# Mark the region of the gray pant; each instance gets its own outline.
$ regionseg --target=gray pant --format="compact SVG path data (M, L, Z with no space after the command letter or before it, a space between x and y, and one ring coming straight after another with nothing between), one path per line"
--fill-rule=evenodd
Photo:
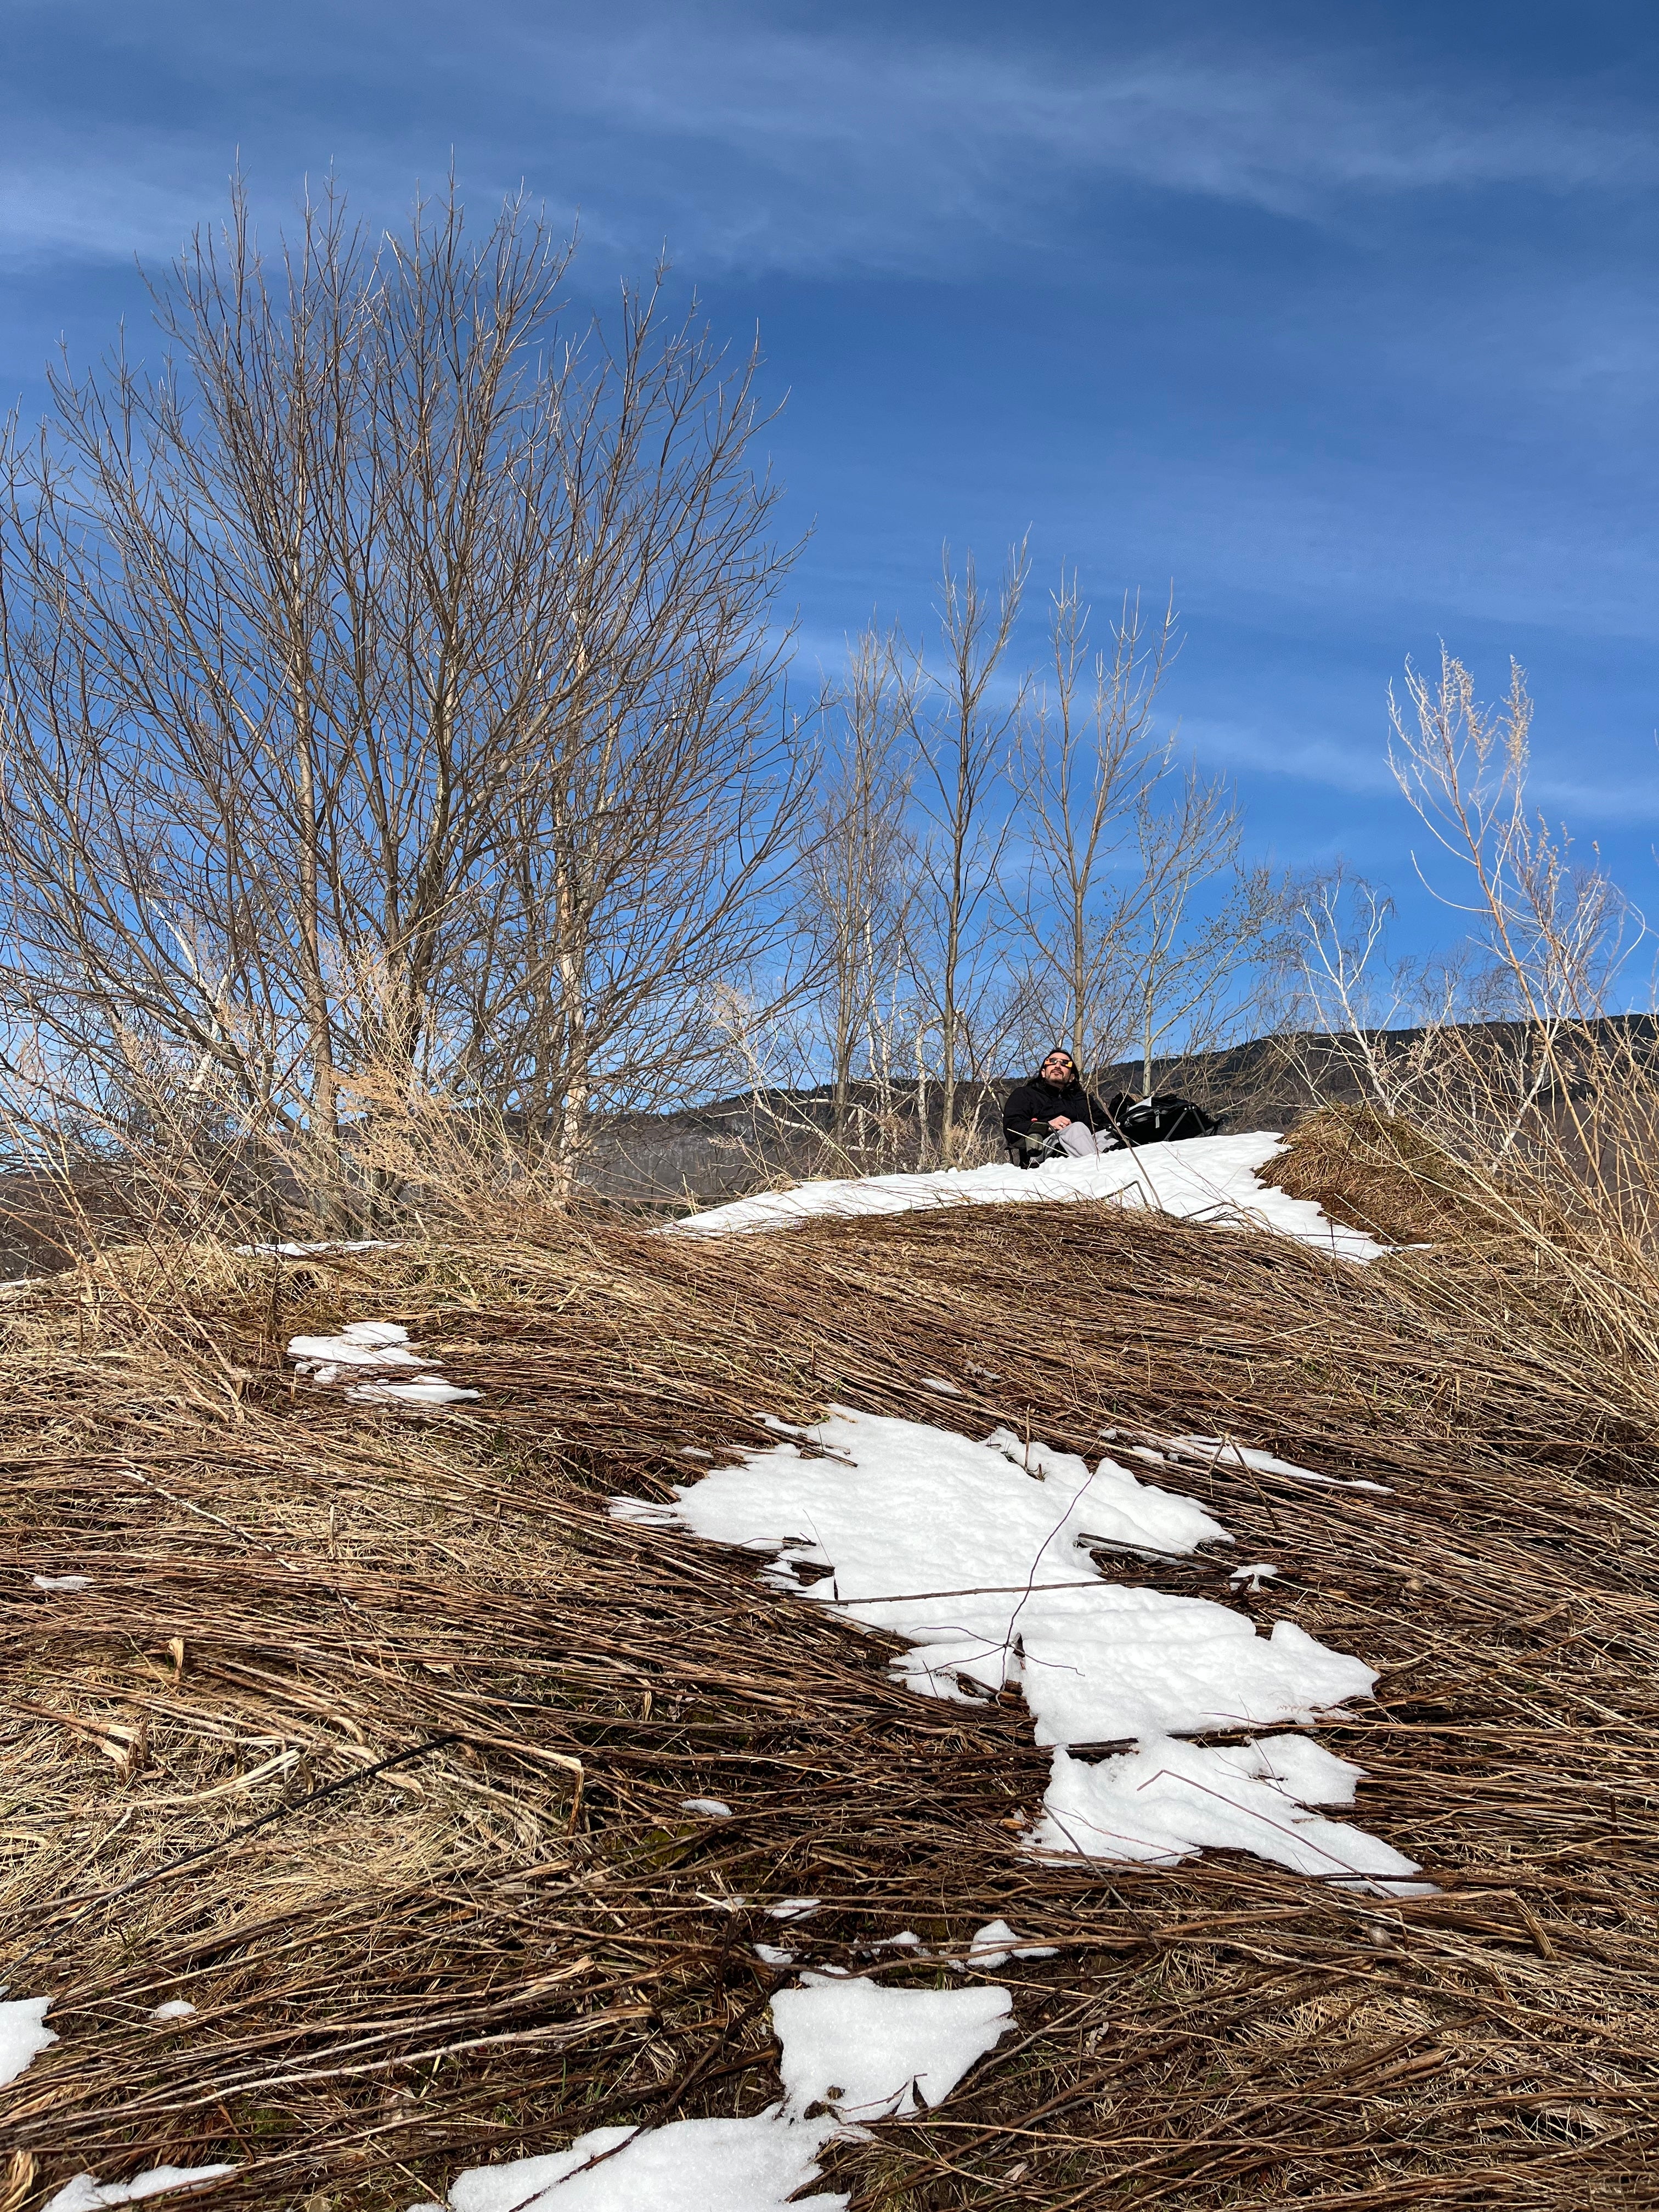
M1076 1157L1088 1157L1119 1149L1116 1141L1108 1134L1095 1133L1084 1123L1073 1121L1058 1133L1060 1145L1064 1152Z

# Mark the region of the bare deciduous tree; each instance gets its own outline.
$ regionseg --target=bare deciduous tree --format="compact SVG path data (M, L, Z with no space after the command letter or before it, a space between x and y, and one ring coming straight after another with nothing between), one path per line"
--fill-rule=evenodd
M1178 1038L1186 1054L1212 1049L1218 1043L1237 1007L1240 982L1251 973L1282 908L1282 892L1267 869L1240 866L1241 819L1236 797L1223 781L1205 779L1194 766L1179 779L1141 790L1136 803L1136 848L1139 866L1124 933L1124 969L1141 1054L1143 1089L1152 1092L1154 1060L1165 1039Z
M1631 946L1633 912L1600 865L1575 866L1567 838L1532 811L1527 792L1533 708L1522 668L1511 662L1510 694L1496 709L1478 702L1469 670L1443 648L1439 678L1432 685L1407 662L1404 677L1409 714L1389 690L1390 767L1401 790L1438 849L1462 872L1468 891L1437 889L1414 855L1420 878L1441 902L1471 919L1477 943L1506 982L1516 1015L1547 1030L1600 1013Z
M981 584L971 553L957 575L945 557L939 611L942 668L937 672L917 653L905 693L926 826L918 848L919 878L913 967L919 988L931 1002L938 1032L944 1157L951 1162L958 1150L957 1095L965 1066L982 1079L989 1042L981 1021L988 995L1006 972L1001 959L988 956L987 931L995 915L994 893L1010 826L1008 811L996 804L1024 696L1024 682L999 696L998 680L1010 647L1029 564L1024 544L1012 550L994 596Z
M34 441L9 440L0 517L0 732L5 780L0 858L12 927L0 972L6 1017L42 1041L35 1060L61 1088L169 1079L302 1164L320 1212L342 1220L353 1202L344 1121L356 1081L380 1098L422 1080L479 1097L575 1170L597 1099L638 1101L689 1079L708 981L754 957L776 922L770 893L806 782L774 693L780 648L767 623L783 558L765 537L774 494L750 465L755 358L728 366L694 319L665 321L660 287L623 297L613 334L566 339L557 313L570 248L518 204L471 235L453 193L377 247L325 197L272 264L259 257L240 191L222 236L199 236L154 298L171 357L153 374L118 351L100 374L54 378L55 419Z
M1139 806L1167 768L1172 737L1153 730L1157 697L1176 644L1173 605L1153 629L1145 625L1139 605L1127 602L1111 629L1110 653L1091 653L1087 619L1073 573L1052 597L1050 684L1036 693L1036 708L1021 730L1018 757L1027 866L1013 911L1031 951L1034 1007L1054 1035L1067 1035L1075 1066L1090 1070L1114 1056L1124 1040L1129 938L1146 900L1142 872L1122 864L1134 851Z
M890 1091L894 1019L903 977L906 929L912 899L906 817L911 790L911 764L901 750L900 735L915 713L911 677L894 640L870 628L850 646L846 678L836 699L838 733L810 817L811 836L803 866L805 924L823 980L819 1003L832 1091L832 1134L844 1150L849 1142L851 1086L861 1054L868 1078Z

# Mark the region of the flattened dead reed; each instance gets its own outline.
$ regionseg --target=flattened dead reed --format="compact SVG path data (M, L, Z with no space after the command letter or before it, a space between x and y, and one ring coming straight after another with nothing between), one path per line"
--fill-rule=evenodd
M1649 2168L1658 2031L1653 1771L1659 1688L1659 1516L1648 1398L1528 1304L1504 1315L1502 1273L1454 1249L1356 1269L1276 1238L1081 1205L957 1210L726 1242L673 1241L602 1219L523 1221L519 1237L316 1261L117 1255L5 1309L3 1662L9 1712L0 1972L15 1995L50 1993L59 2039L8 2093L6 2212L39 2206L73 2172L238 2160L225 2206L405 2208L466 2163L556 2147L593 2124L757 2109L776 2094L765 2000L781 1978L751 1946L783 1941L765 1905L789 1895L824 1900L786 1940L808 1958L866 1968L871 1944L908 1927L937 1948L1000 1915L1060 1952L1012 1968L1022 2034L939 2111L835 2154L860 2212L956 2206L1627 2207L1659 2203ZM753 1559L606 1517L612 1492L661 1497L701 1467L834 1400L983 1435L994 1421L1092 1455L1100 1436L1226 1435L1388 1492L1320 1488L1193 1458L1171 1472L1281 1577L1242 1598L1215 1558L1107 1570L1291 1620L1382 1669L1377 1699L1324 1736L1369 1771L1358 1818L1430 1869L1437 1895L1383 1902L1212 1853L1173 1874L1028 1858L1018 1842L1047 1778L1018 1705L925 1702L887 1677L884 1645L760 1583ZM294 1382L280 1354L291 1333L368 1316L402 1322L483 1400L440 1418L392 1416ZM689 1797L724 1801L729 1821L684 1811Z

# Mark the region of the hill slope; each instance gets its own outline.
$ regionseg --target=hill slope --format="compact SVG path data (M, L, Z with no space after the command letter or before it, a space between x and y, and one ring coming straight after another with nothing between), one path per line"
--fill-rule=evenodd
M558 2148L594 2127L758 2113L780 2094L771 1999L808 1966L918 1989L963 1983L940 1959L998 1918L1054 1955L998 1964L1018 2024L940 2105L823 2149L823 2182L860 2207L1638 2205L1659 2200L1644 2172L1655 2087L1653 1682L1659 1678L1652 1436L1641 1404L1488 1267L1444 1250L1356 1267L1264 1230L1241 1233L1089 1200L807 1222L787 1237L695 1240L551 1218L450 1245L303 1260L118 1254L8 1307L6 1982L58 2035L6 2089L7 2212L46 2205L76 2175L234 2166L208 2192L224 2206L403 2208L441 2199L457 2171ZM893 1669L905 1642L844 1621L749 1553L673 1526L675 1498L706 1469L777 1449L779 1421L811 1431L832 1401L977 1443L995 1428L1089 1462L1201 1436L1247 1448L1167 1456L1158 1479L1234 1535L1230 1553L1097 1554L1106 1582L1229 1608L1263 1634L1279 1623L1376 1670L1376 1692L1316 1729L1321 1746L1365 1771L1352 1818L1435 1883L1427 1893L1379 1896L1222 1848L1159 1868L1031 1848L1054 1765L1018 1689L945 1701ZM367 1320L396 1326L471 1400L427 1409L296 1375L289 1341ZM612 1515L619 1492L660 1504L655 1522ZM1253 1590L1234 1565L1273 1563Z

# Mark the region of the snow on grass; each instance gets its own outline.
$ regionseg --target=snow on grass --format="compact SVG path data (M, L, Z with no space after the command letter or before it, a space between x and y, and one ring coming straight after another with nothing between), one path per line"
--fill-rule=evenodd
M151 2021L163 2023L180 2021L195 2016L198 2008L188 2000L174 1999L166 2002L153 2009L148 2016Z
M722 1801L709 1798L692 1797L681 1802L680 1809L715 1820L729 1820L732 1817L732 1808Z
M1167 1438L1168 1449L1218 1465L1278 1475L1311 1484L1346 1488L1383 1495L1393 1494L1388 1486L1361 1479L1334 1476L1310 1470L1260 1449L1238 1445L1229 1438L1192 1435Z
M994 1985L941 1990L893 1990L846 1975L805 1973L799 1987L775 1994L770 2008L781 2047L780 2068L786 2099L752 2118L680 2120L656 2129L601 2128L580 2137L565 2151L464 2172L452 2184L443 2205L417 2204L410 2212L781 2212L789 2205L811 2212L846 2212L844 2194L796 2195L820 2177L819 2156L830 2141L858 2132L859 2123L939 2104L1015 2024L1008 1991ZM787 1966L793 1954L761 1943L754 1951L768 1965ZM829 2114L806 2118L811 2108L826 2104Z
M1293 1735L1227 1747L1203 1747L1168 1739L1145 1742L1130 1753L1090 1765L1056 1749L1043 1811L1032 1840L1048 1850L1100 1858L1172 1866L1201 1847L1240 1850L1335 1883L1407 1894L1433 1887L1407 1879L1419 1872L1413 1862L1354 1826L1326 1820L1307 1809L1310 1804L1352 1803L1360 1770L1306 1738Z
M36 2056L58 2039L55 2032L46 2028L44 2022L51 1998L28 1998L0 2002L0 2087L17 2079L27 2068Z
M970 1943L967 1956L958 1963L981 1972L996 1969L1012 1958L1025 1960L1046 1958L1056 1955L1054 1947L1024 1944L1006 1921L1000 1917L987 1923L976 1932Z
M1348 1260L1370 1261L1386 1249L1359 1231L1333 1223L1313 1201L1296 1199L1260 1181L1258 1172L1284 1146L1277 1134L1255 1133L1194 1139L1079 1159L1060 1158L1033 1170L993 1164L978 1169L809 1182L784 1191L769 1191L694 1214L668 1225L664 1234L717 1236L781 1230L813 1217L885 1214L953 1205L1041 1202L1085 1199L1108 1200L1232 1227L1266 1226Z
M456 1386L441 1376L428 1375L406 1382L380 1382L348 1386L345 1395L349 1401L362 1403L376 1402L435 1407L479 1398L482 1395L477 1389Z
M411 2207L411 2212L783 2212L787 2204L806 2212L844 2212L849 2199L843 2194L795 2195L819 2177L818 2154L842 2129L833 2116L806 2123L775 2108L753 2118L680 2120L652 2130L607 2126L580 2136L564 2152L467 2171L453 2182L444 2207L429 2203Z
M142 2172L129 2182L100 2184L89 2172L76 2177L48 2200L44 2212L100 2212L100 2209L125 2204L174 2191L194 2190L239 2171L234 2164L217 2164L191 2169L167 2165Z
M288 1352L301 1373L310 1374L321 1383L337 1382L341 1369L424 1368L435 1363L409 1348L408 1331L398 1325L374 1321L349 1323L333 1337L297 1335L289 1340Z
M244 1244L234 1248L237 1256L274 1256L301 1259L331 1255L352 1255L373 1250L404 1249L400 1240L368 1239L351 1241L327 1240L308 1243L284 1242Z
M852 2124L915 2113L918 2103L936 2106L1014 2024L1009 1992L994 1985L945 1990L890 1989L862 1978L830 1978L807 1972L799 1988L775 1995L770 2009L783 2046L780 2070L789 2106L799 2112L823 2102Z
M71 1574L57 1577L49 1577L34 1574L30 1578L33 1587L46 1592L74 1592L91 1588L91 1578L83 1575Z
M1197 1502L1152 1486L1107 1457L1097 1467L999 1430L982 1443L919 1423L836 1408L809 1436L821 1455L806 1457L793 1435L679 1489L673 1504L616 1499L614 1514L775 1554L764 1577L775 1586L906 1639L894 1669L919 1692L961 1700L1018 1685L1032 1714L1037 1741L1059 1752L1035 1846L1169 1863L1205 1846L1243 1849L1295 1869L1394 1880L1418 1870L1398 1853L1306 1810L1330 1797L1335 1770L1354 1772L1309 1743L1307 1754L1250 1746L1237 1755L1170 1743L1171 1738L1313 1723L1373 1689L1375 1671L1282 1620L1263 1638L1249 1615L1230 1605L1107 1582L1093 1556L1097 1546L1170 1557L1233 1540ZM1087 1766L1066 1755L1076 1747L1112 1746L1149 1765ZM1120 1801L1125 1791L1147 1800L1139 1824ZM830 1571L802 1583L796 1565Z
M405 1328L382 1321L347 1323L336 1336L295 1336L289 1341L288 1352L300 1371L324 1387L338 1383L344 1377L370 1374L374 1380L349 1382L344 1395L352 1402L437 1407L482 1396L480 1391L453 1384L440 1374L431 1356L410 1350ZM406 1380L385 1380L380 1370L426 1370Z

